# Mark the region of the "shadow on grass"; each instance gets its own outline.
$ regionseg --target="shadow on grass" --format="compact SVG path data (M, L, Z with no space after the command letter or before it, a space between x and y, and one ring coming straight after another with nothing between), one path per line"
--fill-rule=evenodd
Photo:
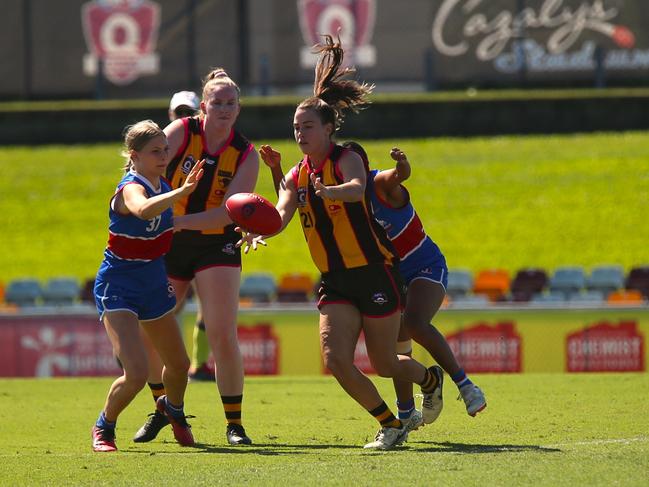
M412 442L412 448L422 452L453 453L474 454L495 453L528 452L556 453L563 451L558 448L545 447L538 445L491 444L474 444L447 442L421 441ZM431 445L423 448L418 445Z
M184 448L180 451L138 450L129 450L129 453L145 454L150 455L159 455L185 453L192 454L200 453L229 454L253 454L270 456L305 454L309 454L309 450L350 449L358 449L360 445L324 444L311 444L307 445L299 444L266 444L256 443L250 446L216 446L211 444L197 443L192 447Z

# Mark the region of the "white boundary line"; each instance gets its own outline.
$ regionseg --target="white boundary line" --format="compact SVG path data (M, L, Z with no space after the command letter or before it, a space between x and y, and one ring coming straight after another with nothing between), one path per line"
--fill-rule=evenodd
M625 444L635 442L645 442L649 441L649 437L642 436L638 437L618 439L602 439L586 441L570 442L553 444L547 445L543 445L543 447L550 448L562 447L579 446L587 446L594 445L592 446L611 444Z

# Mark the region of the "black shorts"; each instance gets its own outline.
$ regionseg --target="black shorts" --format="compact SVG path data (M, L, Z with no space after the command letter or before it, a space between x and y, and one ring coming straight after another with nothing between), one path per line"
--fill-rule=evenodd
M241 267L241 251L235 245L240 238L240 233L231 232L221 235L197 235L194 239L189 239L184 236L179 239L179 234L175 234L172 242L171 249L165 256L165 263L168 276L176 280L189 281L193 279L196 273L207 268L220 266Z
M376 318L387 316L402 310L405 302L404 285L398 270L393 267L382 264L371 264L366 266L323 273L318 295L318 309L327 304L348 303L356 307L364 316Z

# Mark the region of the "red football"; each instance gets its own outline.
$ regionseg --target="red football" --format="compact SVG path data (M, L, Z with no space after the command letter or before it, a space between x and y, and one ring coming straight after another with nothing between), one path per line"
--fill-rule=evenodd
M255 193L237 193L228 198L225 203L225 206L229 216L233 222L248 232L264 235L269 235L278 231L281 225L281 217L273 204L263 197Z

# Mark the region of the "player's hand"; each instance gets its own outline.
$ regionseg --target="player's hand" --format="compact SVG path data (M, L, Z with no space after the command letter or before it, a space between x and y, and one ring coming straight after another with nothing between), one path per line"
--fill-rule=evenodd
M247 254L251 248L256 252L258 245L268 246L263 237L264 236L257 234L247 232L239 226L235 227L235 231L240 232L242 235L241 239L236 243L236 247L243 247L244 254Z
M407 157L403 151L397 147L395 147L391 149L390 155L394 161L395 160L399 165L399 163L404 164L408 164L408 160Z
M181 189L182 194L189 194L193 192L196 188L199 182L202 177L204 172L203 167L205 163L205 159L203 159L194 165L194 166L189 173L182 186Z
M314 173L310 173L310 179L312 184L315 190L315 194L322 198L334 199L331 196L330 189L322 183L321 178L316 177Z
M270 145L262 145L259 150L259 153L263 161L268 167L273 168L279 167L281 162L281 154L277 151L273 149Z

